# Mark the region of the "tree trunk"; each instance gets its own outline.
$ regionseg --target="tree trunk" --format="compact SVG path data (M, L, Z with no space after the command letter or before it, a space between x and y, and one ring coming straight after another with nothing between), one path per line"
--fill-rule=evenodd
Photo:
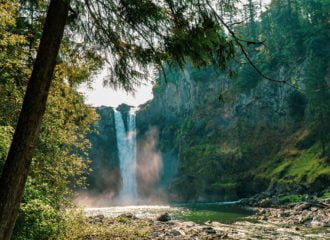
M10 240L15 224L27 177L31 163L33 150L45 110L46 103L60 45L63 35L65 25L69 10L69 0L51 0L48 10L42 36L32 74L29 80L17 126L7 159L5 163L0 181L0 240Z
M321 109L321 126L319 130L320 132L321 147L322 151L321 156L324 157L326 156L326 139L325 132L327 124L326 123L324 119L324 112L325 112L327 111L322 108Z

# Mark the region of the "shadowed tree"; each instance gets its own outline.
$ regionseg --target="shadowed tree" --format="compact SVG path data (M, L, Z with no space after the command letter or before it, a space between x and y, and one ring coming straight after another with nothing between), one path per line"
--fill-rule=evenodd
M329 127L330 115L330 98L327 83L325 78L327 69L326 70L327 64L324 58L322 60L321 54L318 54L319 57L316 57L315 53L311 52L307 62L305 83L306 87L306 96L308 100L306 115L307 124L311 130L316 136L321 143L322 155L324 158L327 154L327 144L329 140L330 126Z

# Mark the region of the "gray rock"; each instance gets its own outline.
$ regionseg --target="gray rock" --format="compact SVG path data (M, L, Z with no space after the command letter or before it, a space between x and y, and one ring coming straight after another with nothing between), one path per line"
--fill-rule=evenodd
M330 198L326 198L328 199L324 199L323 202L323 203L328 204L330 204Z
M163 213L165 214L161 214L157 219L158 221L165 222L172 220L171 219L170 215L167 213Z
M310 226L315 227L321 227L325 224L321 223L323 222L315 221L314 220L310 222Z
M295 206L294 209L294 210L299 211L301 211L309 209L312 205L312 204L306 202Z
M259 206L262 207L270 207L272 203L270 199L268 198L264 198L266 199L262 199L259 203Z
M172 233L170 234L174 236L178 236L182 235L180 231L176 230L173 230L169 233Z
M267 221L268 220L267 216L261 216L260 220Z
M311 211L314 212L318 211L318 208L314 207L313 208L312 206Z
M208 234L216 234L216 230L214 228L210 227L204 227L203 230L205 232Z
M307 222L312 220L312 217L310 212L304 212L298 217L298 221L300 224L304 224L307 223Z
M134 219L137 219L137 217L131 213L124 213L118 216L120 218Z
M104 219L104 215L97 215L93 218L98 219Z

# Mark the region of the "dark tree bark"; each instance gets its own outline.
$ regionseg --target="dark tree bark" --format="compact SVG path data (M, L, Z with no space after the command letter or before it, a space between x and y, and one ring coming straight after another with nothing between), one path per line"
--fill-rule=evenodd
M35 143L40 127L45 110L48 95L59 50L60 44L62 40L65 24L68 16L69 8L69 0L51 0L49 7L37 56L33 69L32 74L29 80L21 112L7 159L5 163L0 181L0 240L10 240L16 220L25 185L32 159L32 155Z

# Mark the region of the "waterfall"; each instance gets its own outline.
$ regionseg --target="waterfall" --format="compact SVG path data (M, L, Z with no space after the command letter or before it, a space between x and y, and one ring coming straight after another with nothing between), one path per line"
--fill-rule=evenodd
M135 109L130 109L128 117L128 134L127 132L128 154L129 162L131 167L130 170L131 170L128 176L129 180L130 193L132 193L132 197L136 197L137 195L137 191L136 170L136 150L137 152L136 145L136 118Z
M127 122L128 129L127 130L127 135L126 132L125 127L121 112L114 110L115 121L116 135L117 141L118 155L120 163L120 171L122 179L122 188L119 197L125 200L133 200L137 198L136 168L136 131L135 114L135 110L131 109L129 112Z

